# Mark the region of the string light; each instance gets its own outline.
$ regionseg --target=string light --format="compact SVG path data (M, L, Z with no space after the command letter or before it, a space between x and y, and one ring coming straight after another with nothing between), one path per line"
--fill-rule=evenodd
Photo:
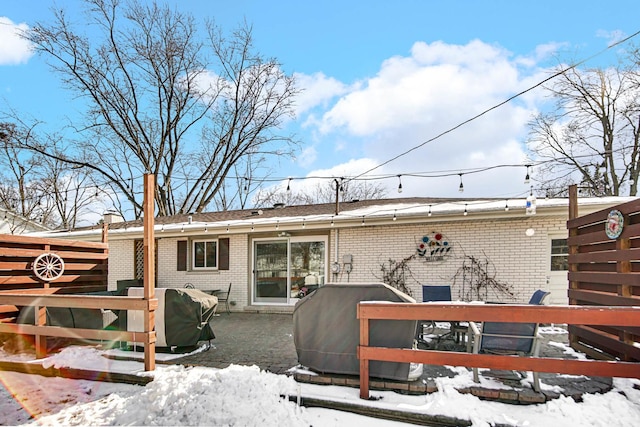
M509 211L508 200L508 198L505 202L505 211Z
M276 225L275 229L278 230L279 228L279 220L276 221Z
M462 180L462 175L464 174L460 173L459 174L460 180L459 191L460 193L464 192L464 188Z
M227 224L226 231L228 234L229 232L229 227Z
M248 180L248 178L246 177L244 177L244 182L245 182L244 187L244 191L247 195L249 193Z
M431 205L431 204L429 205L428 216L430 217L432 216Z
M403 190L402 185L401 179L401 175L397 175L399 180L398 190L397 188L398 193L402 193Z
M303 218L302 224L302 228L305 228L306 224L305 225L305 221Z
M396 221L397 220L396 211L398 210L394 210L393 219L393 221Z
M365 226L365 217L363 214L362 219L362 221L361 226Z
M290 184L290 183L292 179L291 177L289 178L288 179L286 191L289 192L291 191Z
M334 224L334 216L331 217L331 222L330 224L333 228Z
M465 202L464 216L467 216L468 214L467 205Z
M527 164L526 167L526 174L524 182L524 184L529 184L530 180L529 169L531 165Z
M255 224L251 223L251 231L254 231L254 225Z
M205 225L204 232L207 233L208 231L208 224L206 223Z

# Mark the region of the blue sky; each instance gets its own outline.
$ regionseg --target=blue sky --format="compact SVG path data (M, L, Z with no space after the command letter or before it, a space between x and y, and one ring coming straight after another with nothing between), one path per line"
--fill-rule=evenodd
M474 197L523 197L530 189L523 183L526 167L498 168L484 173L464 174L474 168L527 163L524 144L531 115L547 106L544 90L537 89L425 145L429 140L542 80L559 59L565 61L585 59L605 49L608 44L640 30L638 0L624 0L609 4L593 1L389 1L241 1L169 0L180 10L215 19L226 31L237 27L244 19L253 26L256 48L265 56L277 58L287 73L295 73L303 92L298 101L297 118L287 126L304 142L295 160L281 163L275 177L355 176L369 170L389 189L388 197L397 197L398 175L402 175L403 196ZM29 55L27 49L10 36L15 24L24 28L51 18L50 5L77 10L79 0L42 1L0 0L0 111L10 108L53 125L74 112L74 105L40 57ZM605 67L615 65L615 53L610 51L589 61L585 67ZM312 185L312 180L293 180L292 187ZM448 177L414 178L410 174L444 175ZM463 173L464 196L457 191ZM418 146L410 153L388 163L393 158Z

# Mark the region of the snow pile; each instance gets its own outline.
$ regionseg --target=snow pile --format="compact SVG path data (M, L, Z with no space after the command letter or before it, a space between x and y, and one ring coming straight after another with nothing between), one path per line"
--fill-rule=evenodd
M94 402L68 407L56 414L40 418L37 423L41 425L92 425L98 420L101 425L225 425L297 426L308 423L303 416L303 411L282 395L295 395L297 388L296 382L289 377L262 372L256 366L248 367L233 365L223 370L214 370L210 368L173 366L159 371L154 375L155 379L145 387L138 387L129 393L115 393Z

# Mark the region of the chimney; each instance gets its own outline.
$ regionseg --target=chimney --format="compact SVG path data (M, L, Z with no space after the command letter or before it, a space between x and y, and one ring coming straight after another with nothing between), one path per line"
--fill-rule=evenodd
M119 223L124 222L124 218L119 214L115 212L105 212L103 220L105 224L108 224Z

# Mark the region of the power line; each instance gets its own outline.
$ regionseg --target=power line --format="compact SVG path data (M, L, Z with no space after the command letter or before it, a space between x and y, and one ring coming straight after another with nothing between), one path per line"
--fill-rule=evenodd
M408 154L446 135L492 111L504 105L530 91L539 87L549 81L579 66L609 50L616 46L621 44L640 34L639 30L633 34L608 46L595 54L551 75L534 85L518 93L495 105L443 132L421 143L362 173L356 177L367 174Z

